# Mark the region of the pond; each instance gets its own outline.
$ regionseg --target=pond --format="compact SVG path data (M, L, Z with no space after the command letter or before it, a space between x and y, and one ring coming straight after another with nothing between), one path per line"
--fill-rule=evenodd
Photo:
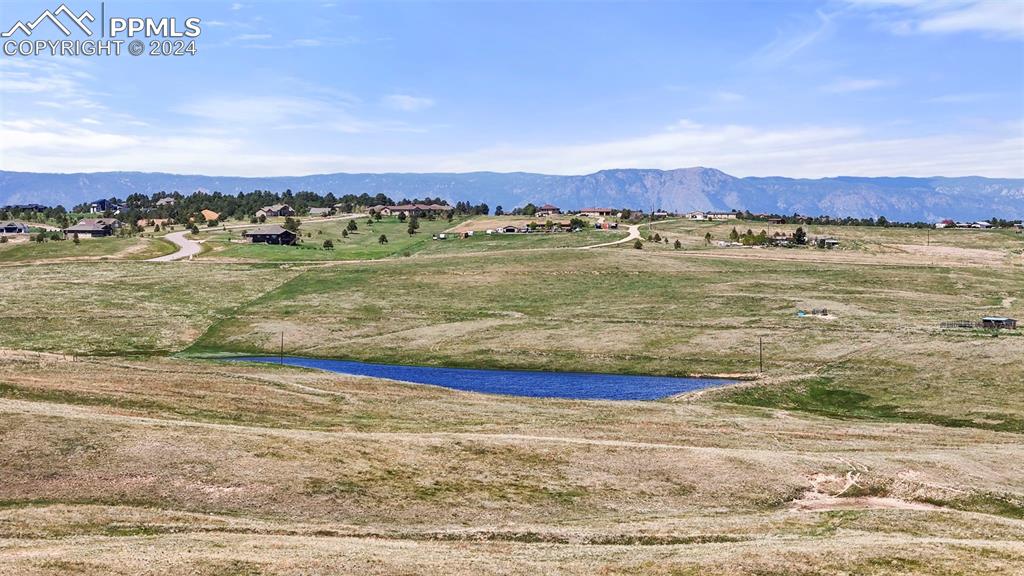
M237 361L276 363L318 369L352 375L368 376L415 383L434 385L464 391L518 396L598 400L654 400L690 391L732 384L732 380L709 378L686 378L570 372L553 372L471 369L379 364L338 360L292 357L251 356L231 359Z

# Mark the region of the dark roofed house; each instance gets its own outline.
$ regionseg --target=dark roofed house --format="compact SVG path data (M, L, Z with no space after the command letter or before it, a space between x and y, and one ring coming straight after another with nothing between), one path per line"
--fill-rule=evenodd
M90 213L102 213L108 211L116 213L121 210L121 206L106 199L98 199L90 204Z
M1005 329L1016 329L1017 325L1017 321L1013 318L1003 317L990 316L982 318L982 328Z
M80 236L103 237L112 235L114 231L121 226L120 221L112 218L100 218L96 219L85 219L70 227L63 230L64 234L68 236L76 235Z
M0 233L5 234L29 234L29 226L21 222L7 221L5 222L0 222Z
M259 228L244 232L243 237L249 238L252 243L263 243L281 245L293 245L296 241L296 234L280 226L273 225Z

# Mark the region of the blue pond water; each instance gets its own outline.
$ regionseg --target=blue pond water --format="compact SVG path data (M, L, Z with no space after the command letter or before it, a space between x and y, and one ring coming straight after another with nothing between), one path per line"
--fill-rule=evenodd
M591 373L490 370L375 364L349 361L294 357L267 357L255 356L232 359L239 361L278 363L348 374L384 378L409 382L435 385L465 391L519 396L579 399L633 400L653 400L685 392L733 383L729 380L604 374Z

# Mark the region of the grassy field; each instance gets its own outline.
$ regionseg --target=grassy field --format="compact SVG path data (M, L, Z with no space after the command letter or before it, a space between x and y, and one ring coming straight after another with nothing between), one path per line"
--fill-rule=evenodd
M69 260L79 259L86 260L113 259L142 260L160 256L174 252L176 248L170 243L162 239L140 238L110 238L82 239L78 245L69 240L59 241L47 241L43 243L29 242L11 242L0 244L0 263L36 261Z
M434 220L420 219L420 227L415 235L408 235L408 222L401 222L396 216L369 223L369 218L355 218L358 229L343 237L343 231L349 223L348 219L342 220L301 219L300 236L301 243L297 246L276 246L243 242L241 235L245 229L232 228L225 231L213 231L201 230L199 239L205 239L210 249L204 253L204 257L210 258L274 262L307 261L359 260L406 256L421 251L430 244L432 235L441 232L457 223L450 223L443 219ZM323 249L323 241L330 239L335 247L330 250ZM383 233L389 242L381 244L378 239Z
M251 247L223 242L192 263L61 262L3 267L14 290L3 292L0 378L0 574L324 574L337 572L471 574L1018 574L1024 570L1024 333L940 329L942 321L997 313L1024 319L1024 270L1017 236L969 231L964 243L934 232L854 228L824 231L844 241L839 250L705 247L703 233L723 226L669 221L654 230L685 241L683 250L663 245L575 249L625 234L603 232L430 241L409 249L411 256L373 255L355 239L344 262L219 262L216 257L274 261L274 256L224 254ZM733 374L751 378L738 385L656 402L594 402L491 396L271 365L241 365L196 355L276 351L283 333L286 353L420 364L666 374ZM797 317L796 310L824 307L829 317ZM758 373L758 339L764 342L766 374ZM322 222L323 236L329 236L345 222Z

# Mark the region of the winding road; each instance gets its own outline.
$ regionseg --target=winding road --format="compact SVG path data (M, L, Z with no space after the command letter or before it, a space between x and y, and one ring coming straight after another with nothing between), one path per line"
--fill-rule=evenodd
M153 262L167 262L187 259L201 252L201 241L192 240L185 236L190 232L186 230L170 233L162 237L179 247L175 253L147 260ZM312 219L310 221L320 222L352 219L366 216L366 214L349 214L349 215ZM245 228L254 228L262 225L258 224L246 223L212 228L208 231L216 231ZM272 225L268 223L263 225Z
M187 238L188 230L172 232L162 237L178 246L178 250L174 253L159 257L150 259L149 261L158 262L166 262L179 260L189 258L201 252L201 246L200 242Z
M598 244L580 247L580 249L589 249L608 246L616 245L635 240L640 238L639 225L632 225L628 227L628 235L624 238L614 241Z

